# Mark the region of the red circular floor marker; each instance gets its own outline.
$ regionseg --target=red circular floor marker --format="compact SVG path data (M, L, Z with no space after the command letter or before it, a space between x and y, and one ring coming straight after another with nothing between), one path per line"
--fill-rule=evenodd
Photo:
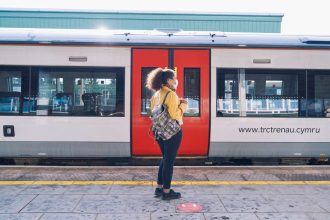
M176 209L182 212L201 212L203 208L202 206L196 203L193 203L190 202L186 203L178 204L176 207Z

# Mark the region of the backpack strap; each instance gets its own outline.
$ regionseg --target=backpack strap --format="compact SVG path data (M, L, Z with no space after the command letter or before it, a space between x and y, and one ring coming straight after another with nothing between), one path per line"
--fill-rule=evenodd
M166 94L162 104L163 106L165 102L168 95L171 91L168 91L167 94Z

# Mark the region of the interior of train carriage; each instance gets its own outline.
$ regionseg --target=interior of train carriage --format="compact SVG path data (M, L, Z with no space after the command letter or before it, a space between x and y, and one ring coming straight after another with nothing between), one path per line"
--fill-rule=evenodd
M124 68L75 67L26 67L2 66L0 69L0 109L1 115L18 115L41 116L98 116L102 117L107 116L124 116Z

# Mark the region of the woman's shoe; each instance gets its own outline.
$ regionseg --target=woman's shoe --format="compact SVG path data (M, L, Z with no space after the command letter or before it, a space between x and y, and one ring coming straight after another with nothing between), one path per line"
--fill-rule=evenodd
M162 199L165 200L177 199L181 198L181 193L173 191L174 190L170 189L169 193L167 193L163 192L162 195Z
M158 186L155 190L155 197L159 197L162 196L163 190L163 188L158 188Z

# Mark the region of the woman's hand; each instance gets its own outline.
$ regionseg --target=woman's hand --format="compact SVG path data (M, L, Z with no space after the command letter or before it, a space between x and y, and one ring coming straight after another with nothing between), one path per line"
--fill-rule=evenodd
M180 105L181 103L188 104L187 100L182 98L180 98Z

